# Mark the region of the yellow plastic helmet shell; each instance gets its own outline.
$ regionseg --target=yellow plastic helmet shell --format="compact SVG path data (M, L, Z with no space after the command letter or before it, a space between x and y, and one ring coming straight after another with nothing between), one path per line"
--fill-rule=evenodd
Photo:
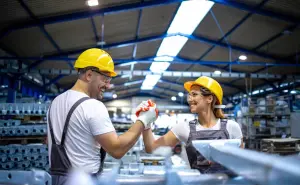
M86 49L83 53L82 52L76 61L75 62L74 67L75 69L79 69L89 67L95 67L99 69L100 71L109 72L111 77L113 77L117 76L117 74L114 70L114 63L112 57L105 51L101 49L96 48Z
M189 93L193 85L198 85L207 88L209 90L216 96L217 100L216 104L220 105L221 103L222 105L223 91L221 85L215 80L209 77L205 76L202 76L200 77L194 81L189 81L184 83L184 87Z

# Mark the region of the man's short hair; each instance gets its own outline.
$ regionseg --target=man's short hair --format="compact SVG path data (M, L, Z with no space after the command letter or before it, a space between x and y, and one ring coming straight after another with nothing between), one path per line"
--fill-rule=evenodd
M87 67L78 69L78 73L79 75L84 74L86 71L91 70L95 70L97 71L100 70L96 67L91 66Z

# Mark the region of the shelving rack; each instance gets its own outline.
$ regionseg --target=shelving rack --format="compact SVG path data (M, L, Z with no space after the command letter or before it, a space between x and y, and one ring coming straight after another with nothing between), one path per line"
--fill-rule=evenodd
M254 99L248 99L247 106L243 106L242 123L244 139L247 147L253 149L260 150L261 146L261 140L271 138L283 138L291 136L290 119L290 100L288 96L283 97L270 97Z
M28 170L34 168L46 170L49 168L48 161L48 152L46 136L47 132L46 119L46 114L49 104L43 103L0 103L0 158L1 162L0 169L5 170Z

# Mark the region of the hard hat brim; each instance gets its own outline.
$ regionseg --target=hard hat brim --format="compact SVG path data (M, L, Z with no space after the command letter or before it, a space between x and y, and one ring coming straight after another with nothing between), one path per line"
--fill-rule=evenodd
M111 71L110 74L111 77L113 77L117 76L117 73L113 71Z
M189 93L190 91L192 86L195 85L202 86L202 85L197 83L194 81L189 81L184 83L184 87Z

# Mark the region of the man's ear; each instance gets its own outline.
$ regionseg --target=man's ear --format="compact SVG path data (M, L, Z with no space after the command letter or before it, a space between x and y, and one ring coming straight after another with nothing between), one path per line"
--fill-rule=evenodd
M90 83L92 80L92 75L93 75L91 70L87 70L84 75L85 78L88 83Z

